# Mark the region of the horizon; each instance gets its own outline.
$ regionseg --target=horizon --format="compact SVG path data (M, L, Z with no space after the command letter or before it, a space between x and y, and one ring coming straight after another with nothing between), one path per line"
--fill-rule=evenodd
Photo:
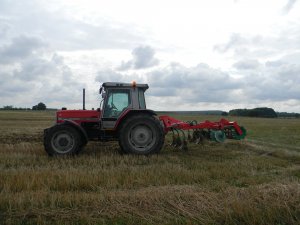
M165 113L163 112L170 113L209 113L218 112L222 113L223 112L228 113L232 110L239 110L237 109L230 109L229 111L225 111L220 109L209 110L210 109L206 110L152 110L159 113ZM27 111L27 110L38 111L52 110L54 111L63 109L61 108L63 107L58 108L48 107L44 110L33 110L32 107L21 107L10 105L6 105L8 106L3 106L0 110L7 111L11 110L12 111L24 110ZM272 108L277 114L279 113L296 114L300 114L300 113L296 112L278 111ZM240 108L243 110L248 110L255 109L257 108ZM14 107L11 109L4 109L4 107L6 107L9 106ZM83 110L82 108L80 109L71 109L67 108L66 110ZM96 110L99 108L95 108L87 109L87 108L84 110ZM270 108L268 107L256 107L259 108Z

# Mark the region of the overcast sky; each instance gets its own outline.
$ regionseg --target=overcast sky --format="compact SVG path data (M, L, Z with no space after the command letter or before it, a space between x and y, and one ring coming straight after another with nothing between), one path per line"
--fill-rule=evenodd
M272 107L277 111L300 112L300 2L296 0L212 0L208 1L194 0L122 0L78 0L0 0L0 106L11 105L19 107L31 107L39 102L43 102L49 107L59 108L63 106L76 109L82 106L82 88L86 88L88 108L98 108L100 99L98 92L101 82L111 81L148 83L150 88L147 92L147 107L156 110L205 110L212 109L229 110L235 108Z

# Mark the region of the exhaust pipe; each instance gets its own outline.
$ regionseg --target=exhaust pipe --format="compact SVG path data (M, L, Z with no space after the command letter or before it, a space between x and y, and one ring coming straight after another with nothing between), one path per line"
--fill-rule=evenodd
M85 108L85 88L83 88L83 110L87 110Z

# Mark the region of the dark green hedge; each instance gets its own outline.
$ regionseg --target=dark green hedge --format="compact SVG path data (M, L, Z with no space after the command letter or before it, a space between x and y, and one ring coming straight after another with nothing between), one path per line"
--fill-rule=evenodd
M277 117L277 113L271 108L263 107L262 108L246 109L234 109L229 111L229 115L232 116L241 116L256 117L271 118L275 118Z

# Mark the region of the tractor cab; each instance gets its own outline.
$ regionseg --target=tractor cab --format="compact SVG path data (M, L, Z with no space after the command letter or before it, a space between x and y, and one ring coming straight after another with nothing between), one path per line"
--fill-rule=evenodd
M102 110L101 118L102 124L102 128L106 129L110 129L115 127L118 120L124 116L131 110L146 110L146 106L144 92L150 87L146 84L136 84L135 82L129 83L105 82L107 83L103 83L99 91L102 96L101 106Z

